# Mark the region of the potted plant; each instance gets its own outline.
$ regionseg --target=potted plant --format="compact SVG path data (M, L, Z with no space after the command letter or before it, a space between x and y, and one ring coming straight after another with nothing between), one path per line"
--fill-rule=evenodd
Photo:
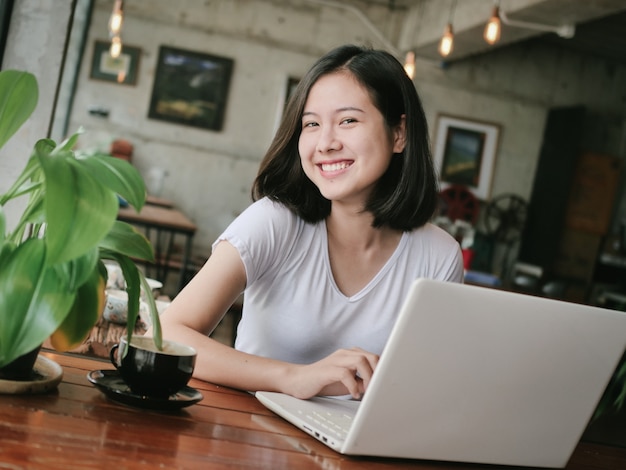
M30 364L26 367L30 374L41 344L49 337L55 350L69 350L81 343L98 320L104 305L107 272L103 263L104 258L114 260L120 264L127 284L128 300L128 337L132 332L138 313L141 286L150 293L150 287L132 259L153 260L153 251L149 241L131 226L116 220L120 196L138 210L144 205L146 193L145 184L139 173L130 163L107 155L74 151L78 133L59 145L49 139L38 140L24 169L7 191L0 195L0 372L5 379L13 377L16 359L30 356ZM12 70L0 71L0 149L34 111L38 98L38 84L31 73ZM9 232L3 210L6 204L19 198L27 202L16 227ZM161 342L160 325L154 299L147 295L154 331L154 340L159 349Z

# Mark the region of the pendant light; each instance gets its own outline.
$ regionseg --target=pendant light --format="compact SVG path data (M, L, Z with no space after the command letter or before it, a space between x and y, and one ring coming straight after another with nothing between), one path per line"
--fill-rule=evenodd
M110 17L108 25L109 33L111 37L120 35L123 21L123 0L115 0L112 13Z
M444 32L440 40L438 50L441 56L446 57L452 52L454 43L454 36L452 24L454 11L456 6L456 0L451 3L451 7L449 15L448 22L445 28L444 27Z
M448 23L444 29L444 33L440 41L439 46L439 52L441 56L446 57L452 52L453 46L454 37L451 23Z
M501 33L501 23L499 15L499 6L497 5L493 8L491 16L484 30L484 39L488 44L493 45L499 41Z
M415 56L414 52L410 51L408 51L405 56L404 68L408 76L411 80L413 80L415 73Z
M110 56L114 58L118 58L119 57L121 52L122 46L121 40L119 36L114 36L111 40L111 44L109 52Z
M109 19L108 27L111 44L109 54L114 58L119 57L122 49L121 32L123 21L123 0L115 0L112 13Z

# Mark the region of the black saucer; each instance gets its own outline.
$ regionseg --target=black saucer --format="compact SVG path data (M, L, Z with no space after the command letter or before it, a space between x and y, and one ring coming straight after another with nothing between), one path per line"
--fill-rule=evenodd
M171 410L177 410L198 403L203 397L199 391L187 386L183 388L177 393L166 398L158 398L138 395L132 392L120 376L116 370L94 370L87 374L88 380L104 393L109 398L114 401L127 405L147 409L170 411Z

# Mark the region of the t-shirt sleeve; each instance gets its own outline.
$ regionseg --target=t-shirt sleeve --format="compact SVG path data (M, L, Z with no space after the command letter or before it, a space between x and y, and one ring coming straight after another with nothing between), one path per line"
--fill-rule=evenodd
M439 227L429 224L425 227L430 231L430 240L431 256L434 261L433 266L434 270L431 274L433 279L446 281L464 283L464 269L461 248L458 242L449 234Z
M278 267L284 260L288 254L298 233L300 222L292 212L281 204L266 198L264 198L255 202L237 217L217 239L213 244L213 250L220 241L226 240L238 250L246 271L247 285L249 285L269 271Z

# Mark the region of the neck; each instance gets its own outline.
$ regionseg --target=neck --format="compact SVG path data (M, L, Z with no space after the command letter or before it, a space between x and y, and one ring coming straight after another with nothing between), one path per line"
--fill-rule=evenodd
M337 209L334 204L330 215L326 220L326 224L328 235L330 241L342 245L350 246L353 249L366 249L383 245L391 239L396 240L401 233L387 227L375 228L372 225L374 218L370 212L365 212L357 210L353 208L337 207Z

